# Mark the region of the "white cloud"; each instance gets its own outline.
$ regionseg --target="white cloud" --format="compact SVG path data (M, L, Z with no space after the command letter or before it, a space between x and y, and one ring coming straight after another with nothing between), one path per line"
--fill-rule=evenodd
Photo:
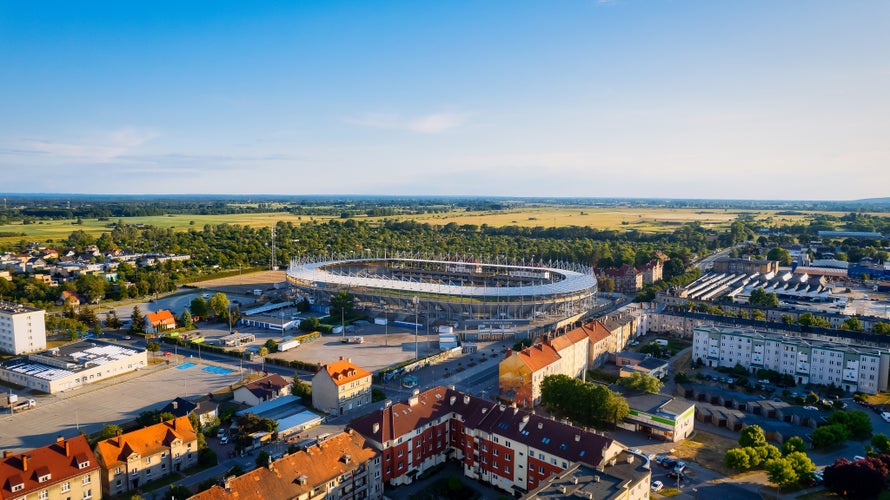
M465 124L470 119L471 113L440 112L414 117L409 117L391 113L370 113L345 119L347 123L364 127L394 130L400 130L426 134L436 134L457 128Z
M27 138L21 139L18 148L24 152L36 153L59 161L79 163L106 163L118 160L140 146L156 138L160 135L157 131L130 127L124 127L118 129L99 133L73 141L56 141L44 138Z

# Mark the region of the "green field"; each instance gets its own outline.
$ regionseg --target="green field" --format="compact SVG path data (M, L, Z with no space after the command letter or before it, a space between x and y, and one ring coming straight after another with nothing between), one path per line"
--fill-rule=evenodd
M617 208L559 207L528 207L501 211L467 212L462 210L435 214L406 215L386 218L414 221L442 226L453 222L459 225L494 226L549 227L584 226L598 229L633 230L644 232L657 232L672 231L684 223L698 222L707 227L718 229L725 228L742 213L752 215L759 220L773 217L773 223L780 224L800 221L804 216L777 216L772 211L756 211L618 207ZM298 216L287 213L274 212L257 214L177 215L122 218L125 223L149 225L181 231L191 228L200 230L204 225L231 224L268 227L279 221L301 224L314 220L322 222L337 217L327 216ZM106 220L84 219L80 225L70 219L41 221L26 225L19 223L0 226L0 233L16 233L16 236L0 236L0 243L13 243L21 240L47 242L63 240L73 231L81 230L97 236L110 230L109 225L116 223L118 219ZM377 221L384 219L358 216L358 220Z

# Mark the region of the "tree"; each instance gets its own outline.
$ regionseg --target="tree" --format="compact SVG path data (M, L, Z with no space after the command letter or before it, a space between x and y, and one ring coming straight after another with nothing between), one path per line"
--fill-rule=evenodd
M775 484L780 488L792 486L798 482L799 477L789 461L783 458L768 460L764 465L769 481Z
M229 300L226 295L220 292L216 292L210 299L208 304L210 309L217 318L228 318L228 314Z
M163 497L164 500L169 500L190 498L193 495L190 489L184 486L180 485L170 485L168 489L165 493Z
M799 452L806 453L806 445L803 439L797 436L792 436L783 443L782 448L782 454L787 456L789 454L795 452Z
M320 323L317 317L311 317L301 320L299 325L299 329L304 332L312 332L318 330Z
M724 457L724 463L726 467L740 471L744 471L750 469L752 466L750 457L747 448L732 448L727 451Z
M292 383L291 390L292 395L302 398L304 402L311 401L311 385L308 383L300 380L299 376L295 375Z
M872 328L872 332L878 334L890 334L890 323L882 322L876 322Z
M331 308L330 313L331 317L336 318L342 316L346 318L351 317L354 306L354 297L343 289L332 296L331 297Z
M201 318L207 318L210 312L210 308L206 300L202 297L197 297L190 302L189 308L192 314Z
M160 344L157 342L148 342L146 345L146 349L147 351L152 353L153 355L159 351L160 351Z
M815 465L805 452L797 451L788 454L784 458L790 465L799 479L809 478L816 469Z
M890 439L886 435L882 433L878 433L873 436L871 440L872 446L881 453L890 453Z
M852 436L863 439L869 436L872 432L872 425L871 420L865 412L856 410L858 411L836 411L828 418L829 424L833 424L842 425Z
M842 325L842 329L846 330L857 331L861 331L864 329L860 320L856 316L851 316L844 321Z
M75 281L79 295L80 294L87 298L88 302L94 304L99 302L105 295L108 283L104 277L96 275L81 273Z
M634 390L656 394L659 393L664 384L662 381L655 377L644 373L634 373L628 377L623 377L618 380L619 384L626 389L630 390Z
M106 328L118 330L121 326L121 321L117 315L115 310L112 310L107 313L105 319L105 324Z
M278 351L278 343L273 339L269 339L264 343L264 347L267 349L267 353L276 352Z
M179 319L180 325L184 328L189 329L194 327L193 318L188 308L185 308L182 313Z
M297 310L302 313L309 312L311 309L311 305L308 299L309 298L304 297L301 301L299 301L296 305Z
M770 260L778 261L780 266L791 266L792 260L790 253L786 250L782 248L776 247L769 250L766 256L767 259Z
M819 427L812 432L812 441L814 448L825 448L842 442L849 438L849 431L843 425L837 424L832 424Z
M740 433L738 442L741 447L757 447L766 445L767 443L763 429L757 425L749 425L741 430Z
M99 433L96 438L98 442L121 434L124 432L120 426L113 424L106 424Z
M271 455L267 452L265 450L261 450L258 454L255 460L256 467L266 467L271 461Z
M130 333L144 333L146 325L146 320L139 309L138 306L134 306L133 311L131 317L131 325L129 329Z
M875 498L883 490L885 477L873 461L877 459L858 460L854 463L842 458L835 460L834 464L824 469L823 475L825 488L837 494L851 498Z

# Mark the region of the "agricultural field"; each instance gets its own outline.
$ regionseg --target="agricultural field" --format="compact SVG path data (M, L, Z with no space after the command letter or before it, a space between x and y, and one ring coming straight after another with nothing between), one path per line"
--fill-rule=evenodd
M441 226L451 223L480 226L484 224L496 227L513 225L523 227L555 227L578 226L600 229L633 230L644 232L657 232L672 231L684 223L699 222L704 226L716 229L724 229L741 214L750 214L759 219L772 218L772 222L778 224L793 223L804 219L804 215L777 215L770 211L745 211L739 210L608 207L535 206L497 211L468 212L462 210L442 213L377 217L356 216L355 218L372 222L387 219L411 220ZM279 221L301 224L313 221L323 222L336 217L324 216L295 215L283 212L269 213L200 215L183 214L122 218L125 223L151 225L176 231L199 230L206 224L235 224L255 227L264 226L268 227ZM21 240L51 242L65 239L73 231L82 230L95 236L110 231L108 226L117 222L117 218L109 220L83 219L81 224L75 224L76 220L44 220L25 225L19 223L0 225L0 243L13 243Z

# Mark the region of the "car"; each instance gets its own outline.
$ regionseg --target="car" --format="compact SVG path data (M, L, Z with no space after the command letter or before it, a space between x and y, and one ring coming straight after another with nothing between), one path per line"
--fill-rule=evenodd
M683 472L679 471L672 471L667 474L669 478L677 480L684 481L688 479L688 477Z
M880 413L881 418L887 422L890 422L890 412L884 411Z
M660 481L653 481L651 485L651 491L656 492L660 491L663 487L663 483Z
M865 460L865 457L859 455L855 455L857 456L854 456L852 461L854 462L862 460Z
M735 382L736 381L732 378L726 378L725 382L728 384L734 384Z
M666 468L672 469L677 466L679 462L678 460L672 459L666 459L661 462L662 466Z
M678 461L676 466L674 467L673 471L676 472L684 472L687 466L687 464L686 463L682 461Z
M174 355L170 352L164 352L164 357L171 357Z
M228 437L227 435L223 435L220 439L220 443L221 445L225 445L228 444Z
M803 406L803 409L809 410L813 411L813 410L817 411L818 409L817 407L811 406Z

